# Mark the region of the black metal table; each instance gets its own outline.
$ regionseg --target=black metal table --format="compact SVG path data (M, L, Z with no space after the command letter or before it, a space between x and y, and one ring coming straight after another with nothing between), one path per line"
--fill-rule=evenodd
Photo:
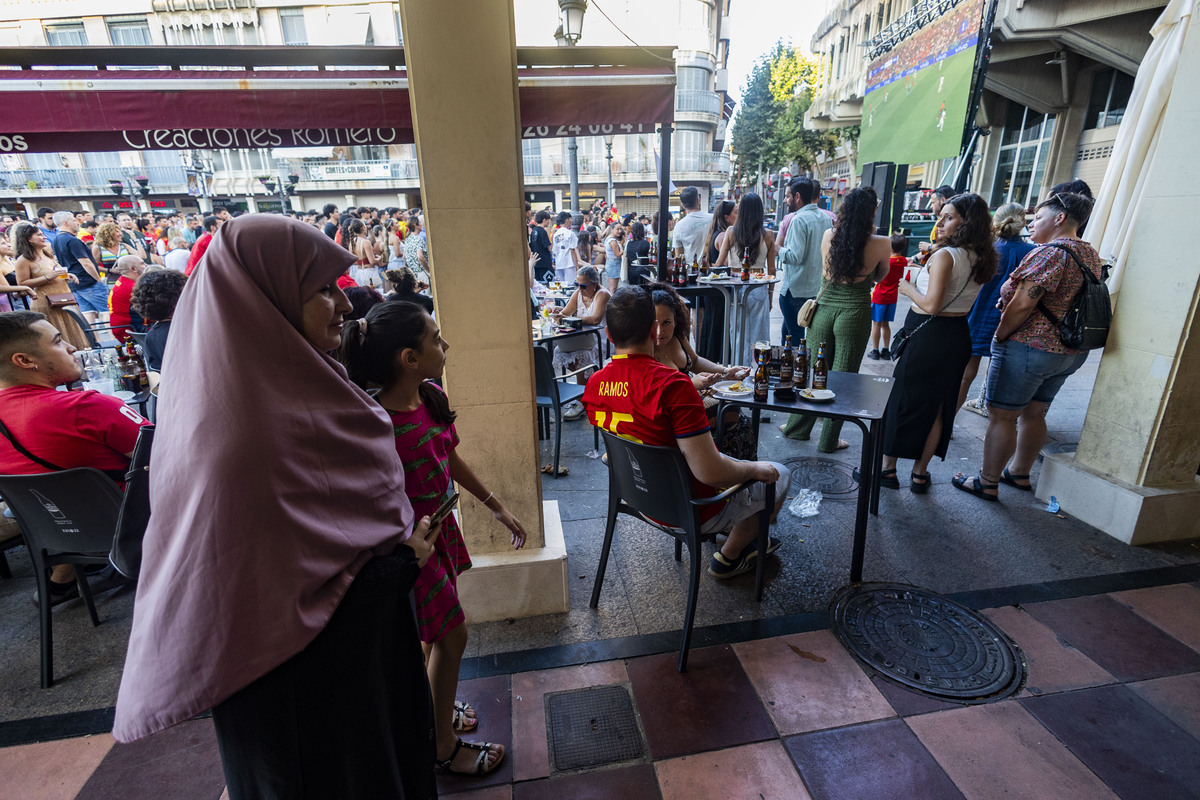
M836 396L832 402L808 402L797 394L794 400L777 399L773 388L766 402L755 402L751 396L743 399L720 398L717 416L718 438L723 431L723 410L728 407L744 407L751 410L755 435L755 449L757 453L757 435L762 412L801 413L818 417L851 422L859 427L864 437L859 469L861 479L858 492L850 581L861 582L868 513L878 515L883 431L887 403L895 380L890 377L857 373L829 372L828 387Z
M681 287L676 287L676 292L686 298L703 298L711 300L719 300L724 308L722 318L727 323L720 329L721 339L720 353L712 360L719 363L730 364L729 350L730 344L729 339L730 321L729 312L729 296L726 292L719 288L702 284L691 284ZM695 314L693 314L693 330L696 340L696 350L699 355L708 358L709 354L701 353L699 324Z

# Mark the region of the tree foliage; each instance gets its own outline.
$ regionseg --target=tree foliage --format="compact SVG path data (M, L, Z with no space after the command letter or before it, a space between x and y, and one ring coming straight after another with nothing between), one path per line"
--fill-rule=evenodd
M810 170L821 152L832 153L840 141L836 132L811 130L804 128L804 116L811 105L820 82L822 72L819 60L805 55L797 48L778 41L773 49L757 61L743 92L741 104L733 124L731 143L737 159L737 182L744 183L754 179L760 166L765 171L775 171L794 162L802 172Z

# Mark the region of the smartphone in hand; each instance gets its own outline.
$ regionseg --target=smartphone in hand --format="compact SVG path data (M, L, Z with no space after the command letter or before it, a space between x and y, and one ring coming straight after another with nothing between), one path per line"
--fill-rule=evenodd
M430 524L431 528L441 523L451 512L457 503L460 495L457 490L445 499L430 518Z

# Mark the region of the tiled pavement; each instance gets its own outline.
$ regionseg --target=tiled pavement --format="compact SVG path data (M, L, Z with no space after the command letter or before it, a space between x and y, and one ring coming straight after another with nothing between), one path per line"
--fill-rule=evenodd
M1024 650L1030 667L1027 688L1019 697L990 705L965 707L929 700L866 675L825 629L695 649L686 674L675 673L673 652L465 680L459 693L480 711L480 738L506 743L510 753L501 769L485 778L444 780L440 791L459 800L516 800L594 798L686 800L721 799L986 798L1200 798L1200 583L1174 584L985 610ZM97 735L0 749L0 797L29 800L177 798L219 800L224 788L210 720L195 720L135 745L114 745L109 735ZM610 684L628 687L638 719L642 756L631 761L576 773L555 772L547 741L547 694Z

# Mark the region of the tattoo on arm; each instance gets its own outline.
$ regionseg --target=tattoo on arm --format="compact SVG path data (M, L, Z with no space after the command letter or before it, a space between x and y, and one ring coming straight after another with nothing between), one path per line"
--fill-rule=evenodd
M1037 285L1031 285L1027 290L1027 296L1032 299L1038 299L1044 295L1045 291L1044 287Z

